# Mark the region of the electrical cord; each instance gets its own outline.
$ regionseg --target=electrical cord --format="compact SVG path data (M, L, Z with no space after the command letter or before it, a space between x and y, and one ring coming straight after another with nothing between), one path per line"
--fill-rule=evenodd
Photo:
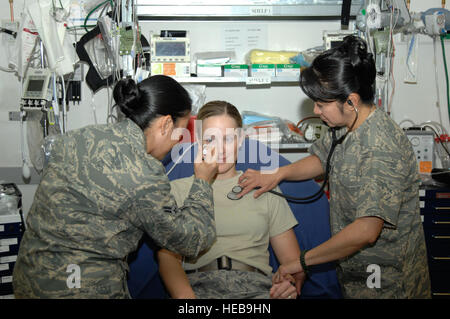
M86 32L90 32L89 31L86 26L88 25L87 22L88 21L90 16L101 7L110 4L113 6L113 2L111 0L107 0L103 2L102 2L95 7L89 12L85 18L83 26L86 31Z
M10 8L10 16L11 22L14 22L14 17L13 0L9 0Z
M433 121L427 121L420 123L419 126L422 127L425 125L430 125L435 126L434 128L438 127L440 131L441 134L447 134L448 136L448 133L444 126L443 127L440 123Z
M433 57L434 69L435 77L436 97L436 107L438 108L439 120L439 121L442 126L442 118L440 102L440 97L439 82L438 75L437 56L437 47L436 43L437 39L435 35L433 38L433 51L434 55Z

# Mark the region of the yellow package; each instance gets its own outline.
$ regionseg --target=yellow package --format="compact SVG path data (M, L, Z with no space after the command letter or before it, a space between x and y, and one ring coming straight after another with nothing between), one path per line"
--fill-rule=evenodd
M250 51L248 56L250 64L287 64L291 63L289 59L299 54L299 52L287 51L278 51L256 50L256 49Z

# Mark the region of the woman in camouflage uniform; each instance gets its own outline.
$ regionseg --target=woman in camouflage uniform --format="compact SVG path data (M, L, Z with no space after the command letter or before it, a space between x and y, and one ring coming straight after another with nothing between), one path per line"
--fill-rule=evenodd
M198 252L210 246L215 238L213 199L210 183L217 170L217 164L213 159L195 164L195 180L182 207L178 207L174 198L170 193L170 185L161 161L168 152L180 139L175 133L175 128L186 128L190 116L191 100L186 90L172 78L164 76L154 76L136 84L132 79L120 80L114 89L114 99L127 119L114 124L88 126L62 135L55 141L48 166L45 170L27 218L27 228L23 237L13 275L14 294L19 298L129 298L126 277L128 268L126 259L128 254L136 249L139 240L145 231L160 246L185 255L196 256Z
M336 260L338 264L337 273L345 298L429 298L431 294L425 243L419 208L419 177L416 159L411 144L399 126L384 112L373 104L376 70L372 54L368 53L366 43L358 37L350 36L344 39L343 44L324 52L314 60L311 66L302 72L300 82L301 89L315 102L314 111L330 128L329 133L312 145L309 151L312 155L282 168L272 174L262 174L249 169L239 180L244 189L242 196L258 185L262 187L254 193L256 197L275 186L282 180L300 180L314 178L325 173L329 161L330 221L333 236L329 240L309 251L303 251L299 260L281 266L275 278L281 278L286 274L306 271L310 266ZM332 145L336 148L332 156L328 159Z

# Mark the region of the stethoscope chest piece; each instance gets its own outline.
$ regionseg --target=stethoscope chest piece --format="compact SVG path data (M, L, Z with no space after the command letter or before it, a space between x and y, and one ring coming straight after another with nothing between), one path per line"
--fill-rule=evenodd
M231 191L227 194L227 198L231 200L238 200L241 198L236 195L238 194L242 191L242 187L241 187L238 185L237 185L233 187Z

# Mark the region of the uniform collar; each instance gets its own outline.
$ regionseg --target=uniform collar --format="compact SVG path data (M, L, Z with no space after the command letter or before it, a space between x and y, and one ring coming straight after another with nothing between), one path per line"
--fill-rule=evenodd
M358 128L353 131L348 133L348 136L344 139L343 144L345 144L350 141L356 138L360 138L362 136L366 135L368 131L372 121L376 120L380 115L381 110L377 107L365 120ZM347 133L348 128L346 127L341 127L336 130L336 135L337 139L341 138L343 135Z
M123 139L134 149L140 153L144 153L147 154L145 150L145 137L143 132L140 127L128 118L127 118L116 124L118 127Z
M355 136L360 136L364 134L367 134L368 131L372 121L378 117L379 117L380 112L382 112L377 106L374 111L370 113L363 123L353 132Z
M151 166L154 168L158 167L158 170L165 171L163 164L159 160L155 158L151 155L146 152L146 139L144 134L142 130L138 125L128 118L126 118L117 124L122 137L126 142L138 155L138 156L144 160L147 160L154 163Z

